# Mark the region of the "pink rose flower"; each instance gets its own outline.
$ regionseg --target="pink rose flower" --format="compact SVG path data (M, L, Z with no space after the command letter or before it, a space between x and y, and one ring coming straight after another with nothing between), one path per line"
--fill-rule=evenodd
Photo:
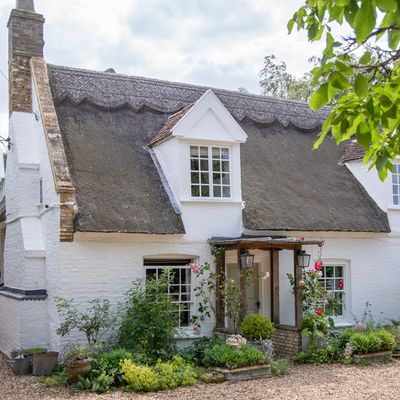
M304 280L300 280L298 284L300 288L301 287L304 287L305 285L305 284Z
M200 272L200 267L199 265L194 263L190 263L189 265L192 271L197 274L198 273Z

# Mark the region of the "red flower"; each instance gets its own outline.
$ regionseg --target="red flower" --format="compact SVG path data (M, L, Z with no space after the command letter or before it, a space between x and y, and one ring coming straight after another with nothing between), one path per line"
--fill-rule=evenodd
M306 239L303 237L302 237L298 240L303 241Z
M341 289L343 289L344 285L343 280L339 280L338 284L338 288Z
M314 265L315 270L317 270L318 271L322 269L323 263L322 261L316 261Z
M316 310L316 314L320 316L323 314L323 310L319 308Z

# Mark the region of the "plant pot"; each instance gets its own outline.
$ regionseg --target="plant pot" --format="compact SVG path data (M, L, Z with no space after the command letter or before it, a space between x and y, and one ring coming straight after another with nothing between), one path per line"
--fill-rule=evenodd
M91 360L89 359L84 359L82 360L77 360L70 363L66 366L67 372L71 378L78 378L79 376L83 377L87 375L91 370L92 366L91 365Z
M10 363L14 371L15 375L25 375L29 374L30 370L30 362L29 358L25 357L23 358L19 358L13 359Z
M47 376L51 374L53 369L57 363L58 357L58 352L48 352L44 353L34 353L32 363L32 371L33 375L38 376Z
M247 341L247 345L248 345L262 352L264 352L262 343L259 341Z
M362 354L353 354L352 357L355 363L362 363L364 362L366 363L383 362L387 362L391 360L392 360L392 351L388 350L390 351L384 351L372 353Z
M240 381L254 379L258 378L271 377L271 367L269 363L264 365L259 365L247 367L243 367L234 369L216 368L215 371L224 375L225 379L229 381Z

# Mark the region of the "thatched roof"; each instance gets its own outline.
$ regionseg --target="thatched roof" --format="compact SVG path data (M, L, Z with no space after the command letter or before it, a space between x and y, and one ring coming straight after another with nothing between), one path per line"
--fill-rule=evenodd
M168 188L158 172L147 146L159 131L172 129L167 119L179 111L198 100L208 88L198 86L60 67L49 65L50 82L61 130L63 134L72 178L75 184L80 212L77 221L77 229L81 231L110 231L161 233L184 233L184 228L180 216L172 205L168 196ZM245 206L243 216L245 228L255 230L344 231L367 232L386 232L390 230L386 214L379 208L345 166L338 165L344 150L328 138L318 151L312 152L312 146L327 110L315 114L303 103L213 89L215 93L248 135L247 143L241 145L242 189Z

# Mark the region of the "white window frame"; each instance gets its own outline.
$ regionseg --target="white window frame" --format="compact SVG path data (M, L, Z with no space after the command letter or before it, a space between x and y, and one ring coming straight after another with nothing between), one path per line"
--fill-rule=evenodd
M232 158L233 154L232 147L227 145L219 144L210 144L192 143L188 143L189 161L189 196L191 200L198 200L205 201L209 200L226 201L232 200L233 196L232 173L233 162ZM191 162L192 158L191 153L191 147L206 147L208 150L208 171L205 173L208 173L208 178L209 196L201 196L201 184L200 179L198 184L200 189L200 196L192 196L192 183L191 176L192 172L201 174L199 164L199 171L191 170ZM229 171L224 173L227 173L229 177L229 184L223 184L222 183L214 185L221 187L221 196L219 197L214 196L213 167L213 161L212 150L213 148L224 149L228 149L229 156L227 160L219 159L221 161L227 161L229 166ZM222 191L224 186L229 188L229 197L222 196ZM201 160L199 156L199 161Z
M173 301L173 303L178 304L179 309L178 313L185 312L185 310L181 310L179 306L181 304L189 304L189 308L188 325L181 325L181 318L178 319L179 322L177 326L178 329L186 329L190 327L190 320L192 316L193 312L194 301L193 284L193 275L191 270L189 264L185 265L172 265L170 266L166 264L164 265L152 265L146 264L144 268L145 268L145 277L147 277L147 270L156 270L156 276L158 280L159 272L166 268L175 269L184 269L189 271L189 282L170 285L168 287L168 294L175 295L177 293L170 293L170 286L179 286L179 301ZM189 286L189 291L182 293L180 288L183 286ZM182 295L189 295L190 299L186 301L180 301Z
M400 161L399 163L398 161L393 163L394 167L395 167L396 171L395 173L390 173L390 176L388 176L388 179L390 187L389 191L390 195L389 208L396 209L400 209ZM397 188L398 204L395 204L394 200L394 196L396 195L394 192L394 186L398 187ZM397 183L393 182L397 179Z
M338 259L332 260L326 259L328 260L323 260L323 268L331 266L335 267L339 266L343 266L343 272L344 290L342 291L343 295L343 311L342 315L335 316L335 315L331 316L335 322L338 327L342 322L345 326L350 320L351 314L351 293L350 270L350 265L349 261L345 260L340 260Z

